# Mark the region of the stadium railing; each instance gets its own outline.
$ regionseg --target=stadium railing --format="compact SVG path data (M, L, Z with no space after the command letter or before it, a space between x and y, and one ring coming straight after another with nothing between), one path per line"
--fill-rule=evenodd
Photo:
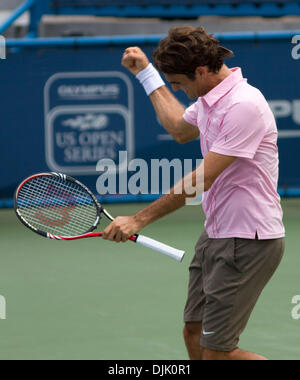
M86 15L103 16L126 17L154 17L172 19L197 18L202 15L239 16L255 16L276 17L290 15L300 15L300 2L289 0L258 0L254 1L224 0L25 0L13 13L0 29L0 35L7 28L22 14L27 11L30 11L30 23L29 32L31 36L36 35L38 25L43 15Z

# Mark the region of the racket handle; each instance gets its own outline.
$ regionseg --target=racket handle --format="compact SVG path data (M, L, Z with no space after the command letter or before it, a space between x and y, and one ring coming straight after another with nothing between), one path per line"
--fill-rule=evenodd
M142 245L143 246L159 252L174 259L179 262L181 262L184 256L185 252L181 250L176 249L172 247L157 241L142 235L138 235L136 239L135 238L135 242Z

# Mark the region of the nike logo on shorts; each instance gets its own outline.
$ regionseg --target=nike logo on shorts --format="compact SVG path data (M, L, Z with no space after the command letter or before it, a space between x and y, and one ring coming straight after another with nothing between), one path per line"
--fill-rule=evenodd
M203 335L210 335L216 333L212 331L207 331L207 332L204 330L202 331Z

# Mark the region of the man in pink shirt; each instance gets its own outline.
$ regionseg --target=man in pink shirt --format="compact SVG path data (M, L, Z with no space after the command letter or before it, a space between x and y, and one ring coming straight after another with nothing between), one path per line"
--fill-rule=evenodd
M239 68L229 69L224 63L224 59L234 56L231 51L219 45L218 40L201 28L179 27L170 29L168 36L160 42L153 55L155 65L172 85L174 91L183 90L190 99L198 100L186 110L168 90L157 71L138 47L132 47L125 50L121 63L134 74L144 87L163 126L181 144L200 137L201 151L203 156L201 182L203 189L202 205L206 218L204 231L195 247L196 252L190 267L190 278L188 294L184 315L184 337L190 359L207 360L264 360L263 356L238 349L239 336L245 328L251 313L261 292L280 263L284 250L284 230L279 196L277 192L278 168L277 129L273 115L265 99L259 90L249 85ZM118 242L123 242L149 224L169 213L185 205L189 194L185 191L184 179L168 193L133 216L116 218L104 231L104 238ZM193 184L199 186L199 169L192 173ZM178 185L183 191L178 195Z

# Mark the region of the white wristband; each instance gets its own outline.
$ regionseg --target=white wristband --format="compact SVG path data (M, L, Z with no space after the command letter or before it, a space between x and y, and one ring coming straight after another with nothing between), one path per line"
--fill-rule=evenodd
M149 65L143 70L139 72L136 76L136 77L140 82L143 86L148 96L154 91L159 88L165 85L165 84L161 77L159 73L150 62Z

